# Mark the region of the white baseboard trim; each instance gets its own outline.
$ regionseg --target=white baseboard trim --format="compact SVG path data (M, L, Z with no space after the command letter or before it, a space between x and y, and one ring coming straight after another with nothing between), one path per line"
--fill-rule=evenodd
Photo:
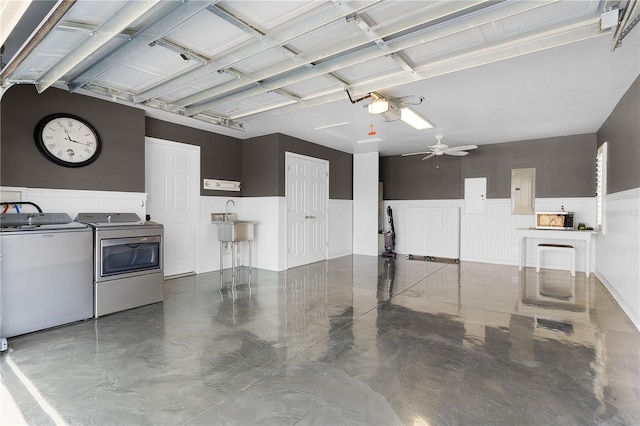
M634 311L609 282L605 279L603 275L597 271L595 271L594 274L601 282L611 295L614 299L618 305L623 311L629 319L631 323L635 326L638 331L640 331L640 315Z
M488 259L480 258L462 258L459 260L466 262L472 262L479 263L492 264L510 266L518 266L518 263L515 263L511 261L505 260Z

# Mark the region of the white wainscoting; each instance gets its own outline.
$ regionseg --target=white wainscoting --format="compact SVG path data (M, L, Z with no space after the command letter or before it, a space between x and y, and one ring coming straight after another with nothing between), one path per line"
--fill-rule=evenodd
M464 200L399 200L385 201L385 207L392 206L396 233L396 252L403 254L423 254L411 252L411 242L416 232L426 225L410 220L409 213L412 209L445 208L457 207L461 209L460 231L460 259L466 261L512 265L518 265L519 241L514 229L535 226L535 215L511 215L511 199L487 199L484 214L464 214ZM565 210L575 212L575 223L582 222L589 226L595 226L595 198L587 197L583 198L550 199L542 198L536 199L536 211L558 211L564 206ZM553 269L567 269L569 259L563 257L565 253L547 253L541 267ZM531 241L527 243L526 266L536 266L535 245L541 241ZM584 247L576 243L576 269L584 272ZM592 246L592 262L597 257ZM453 229L445 232L452 234L456 231ZM446 226L456 226L453 222Z
M595 272L597 276L606 287L637 328L640 329L640 188L634 189L607 195L605 201L606 211L605 215L606 227L606 234L599 234L597 238L598 250Z
M280 218L284 211L284 197L208 197L200 197L200 218L198 227L203 231L198 234L198 248L199 258L196 263L197 272L200 273L219 270L220 245L217 239L217 227L211 223L211 213L224 212L228 200L233 200L235 205L229 205L229 212L237 213L239 218L246 220L255 220L261 222L255 226L255 238L252 244L252 267L273 270L279 270L280 260L280 252L283 251L279 234ZM240 243L240 265L248 265L248 244ZM231 253L226 251L223 255L223 268L231 268Z
M460 212L464 200L392 200L384 202L385 210L390 206L393 212L396 245L395 251L400 254L411 254L415 255L454 258L459 258L460 227ZM385 216L385 232L389 229L388 218Z
M330 199L328 204L329 222L329 251L328 255L330 259L338 257L352 254L353 250L353 200L344 200Z
M199 228L204 230L198 234L198 248L199 258L196 263L197 271L199 273L219 270L219 243L217 239L217 229L210 221L210 214L216 212L225 212L226 200L233 199L236 206L230 206L229 212L236 212L241 219L260 221L255 227L255 238L252 249L252 266L258 268L279 271L284 270L286 266L286 240L285 229L286 198L282 197L208 197L200 197L200 213ZM353 202L349 200L329 200L329 258L352 254L352 210ZM248 244L240 244L240 262L243 266L248 264ZM223 255L224 268L231 268L231 256L229 252Z
M461 235L461 259L469 261L513 265L518 265L519 247L519 239L515 232L515 228L522 228L535 227L535 215L511 215L511 199L488 199L486 205L486 212L482 215L471 215L463 214ZM595 226L595 198L586 197L584 198L572 198L554 199L540 198L536 199L536 211L560 211L563 205L566 211L574 212L574 223L584 223L588 226ZM570 259L566 253L546 253L540 267L551 269L568 269ZM528 239L526 249L527 256L525 266L536 267L536 244L551 241ZM581 244L575 244L576 252L576 270L584 271L585 247ZM592 262L591 269L593 269L596 252L592 242Z
M21 201L27 201L35 203L46 213L68 213L72 220L80 212L134 212L144 220L146 213L147 194L134 192L96 191L37 188L8 187L1 187L0 191L21 192Z
M408 206L406 210L406 218L408 227L411 231L405 236L407 252L411 254L455 259L459 259L460 253L460 207L424 207Z
M271 270L283 270L285 262L285 254L284 219L286 208L286 201L284 197L244 197L241 201L239 213L240 217L244 219L256 220L260 222L255 229L255 233L253 263L255 267Z
M286 262L285 249L285 223L286 201L284 197L208 197L200 197L196 257L196 272L199 273L219 270L219 246L216 227L211 224L211 213L225 211L226 202L231 199L235 202L235 206L231 205L229 211L238 213L239 218L259 221L255 229L255 238L252 249L252 265L257 268L280 271L285 269ZM20 200L33 202L40 206L44 212L67 213L73 220L79 212L133 212L145 219L147 193L74 190L14 187L2 186L0 190L7 193L20 193ZM349 200L329 200L329 258L352 254L352 228L353 202ZM240 264L248 265L248 245L240 243ZM231 266L231 253L223 254L224 269Z

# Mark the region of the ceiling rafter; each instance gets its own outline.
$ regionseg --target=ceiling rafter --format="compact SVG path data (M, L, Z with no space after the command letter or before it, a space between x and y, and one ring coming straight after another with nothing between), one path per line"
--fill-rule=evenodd
M129 57L161 38L173 29L205 8L208 3L194 2L176 2L163 16L129 38L129 42L117 49L117 51L88 68L68 82L69 89L72 93L79 88L94 80L121 63ZM212 0L209 4L216 2L220 0Z
M638 16L626 10L638 0L585 0L577 3L560 0L513 1L503 0L400 2L381 0L325 0L321 2L257 2L198 0L160 2L136 19L134 14L121 21L117 17L134 2L103 3L99 9L89 0L78 0L34 49L28 49L26 59L10 72L3 84L34 83L55 69L66 56L74 59L55 83L57 87L131 104L181 122L190 122L189 117L240 131L245 121L253 125L246 130L254 136L257 129L277 130L276 120L256 120L331 102L336 104L318 109L328 116L348 117L352 125L341 130L353 136L367 118L348 106L346 89L357 99L377 90L395 99L414 92L428 93L434 102L428 109L440 105L458 117L455 101L447 96L449 85L463 88L467 81L458 82L460 76L479 75L482 71L469 68L505 61L485 68L513 70L519 64L528 62L527 73L533 82L543 86L547 73L543 63L531 64L535 58L552 58L550 62L593 83L595 76L584 76L568 64L570 52L576 52L576 63L586 56L589 45L599 59L596 68L602 74L610 62L628 64L636 49L624 49L607 59L598 50L610 40L577 42L602 35L599 19L610 34L627 34ZM528 93L533 89L507 90L499 77L487 77L488 84L476 90L486 92L495 84L496 99L505 104L511 102L508 93ZM289 124L282 120L282 128L300 135L305 122L317 119L304 112ZM565 94L569 78L556 75L548 84L549 90ZM530 108L527 112L543 120L563 115L557 105L553 115ZM35 26L11 39L22 40L23 50L36 30ZM422 80L437 76L448 82L444 88ZM628 19L619 18L617 30L610 8L619 10ZM453 116L448 122L435 114L438 125L451 126ZM403 140L413 140L414 135L399 131ZM191 121L196 127L209 129L210 125ZM503 61L538 51L528 58ZM78 45L82 47L86 56L73 52ZM99 32L111 26L107 38ZM97 44L91 39L97 33L101 39ZM12 47L12 57L23 51ZM190 15L184 12L192 7L196 12ZM518 88L516 80L505 82ZM636 45L640 39L626 38ZM543 132L532 128L535 137ZM116 32L125 21L130 24ZM559 48L572 42L577 46ZM457 100L466 96L458 92Z
M530 3L510 3L503 7L488 7L474 16L472 24L465 20L461 19L452 24L424 28L422 30L388 41L384 50L377 47L369 47L331 59L298 72L243 90L224 95L217 96L214 100L189 106L185 106L174 101L173 108L184 108L188 116L215 108L226 103L257 95L269 91L316 77L358 64L431 41L449 36L469 29L471 24L476 27L518 14L523 13L556 1L549 0ZM403 20L398 20L394 26L395 32L401 32L414 25L414 19L422 13L414 12ZM466 8L469 4L459 5L459 1L445 5L447 13L459 13L458 7ZM222 86L232 88L236 87L230 82L213 88L219 91ZM430 19L439 19L442 17L435 15L431 9Z
M224 94L236 91L244 87L294 70L336 55L342 54L346 51L364 46L371 42L368 37L359 34L353 37L303 55L299 55L294 58L265 67L252 73L247 74L246 78L225 83L175 101L173 107L178 108L196 104L201 104L209 99L215 99ZM376 28L380 37L387 37L448 16L454 15L482 4L491 5L487 0L479 0L468 2L449 2L441 3L434 8L424 7L400 18L380 24ZM204 111L209 108L203 107L192 107L193 113Z
M0 73L0 83L3 87L7 87L10 83L9 81L14 72L19 68L22 63L33 51L48 35L51 31L55 29L58 23L74 4L76 0L62 0L56 5L47 18L39 27L32 37L30 37L26 45L10 62Z
M81 63L92 54L108 42L113 37L154 7L160 0L154 0L147 2L132 2L127 4L115 15L98 27L98 29L61 59L34 83L39 93L45 90Z
M255 24L249 23L247 19L243 17L239 17L229 12L218 6L207 7L207 10L243 31L256 39L261 40L267 35L261 30L259 30ZM294 58L299 54L286 45L274 47L289 58ZM272 91L286 97L299 101L300 97L293 94L283 89L279 88ZM233 73L236 78L244 78L245 74L234 70ZM335 80L339 80L337 76Z
M161 83L145 89L137 95L138 102L143 102L148 99L156 97L222 69L232 66L237 63L276 47L285 45L292 40L331 23L359 10L367 8L380 2L382 0L368 0L364 1L357 1L333 3L292 24L285 25L265 36L260 40L252 40L246 43L242 43L217 57L204 67L200 67L180 74Z
M610 30L599 30L599 19L588 18L577 22L570 26L564 25L550 29L542 33L538 32L529 33L506 40L496 41L482 49L471 49L442 56L438 60L416 68L411 78L404 71L367 81L355 82L349 86L350 93L357 95L378 91L405 84L409 81L420 80L518 56L609 34ZM261 119L348 98L344 91L331 90L304 99L296 104L289 104L268 110L264 108L237 114L231 114L231 118L235 120L241 119L246 120Z
M165 38L160 38L151 43L150 42L150 47L156 45L177 53L181 55L183 59L187 60L192 59L204 64L209 62L211 58L203 53L197 52L184 46L169 40Z
M380 49L385 50L386 48L386 44L384 38L379 36L375 29L376 23L365 13L360 14L354 14L352 19L357 25L363 33L365 35L373 40ZM409 73L413 73L413 69L409 62L408 58L401 52L396 52L388 55L392 59L403 69Z

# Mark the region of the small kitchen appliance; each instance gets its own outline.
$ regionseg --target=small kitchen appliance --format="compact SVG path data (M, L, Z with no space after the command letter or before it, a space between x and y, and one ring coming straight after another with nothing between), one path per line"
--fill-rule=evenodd
M570 230L574 230L574 213L562 211L560 212L536 212L536 229Z

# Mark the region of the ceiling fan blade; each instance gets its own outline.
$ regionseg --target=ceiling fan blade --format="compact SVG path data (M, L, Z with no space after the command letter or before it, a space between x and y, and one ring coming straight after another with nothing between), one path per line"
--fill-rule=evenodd
M434 154L436 153L432 152L430 153L424 157L423 156L422 160L426 160L436 155Z
M475 149L477 148L477 145L467 145L463 146L460 146L448 148L448 151L465 151Z
M455 156L464 156L468 155L468 152L464 151L454 151L448 150L443 152L445 153L444 154Z
M432 152L430 151L425 151L423 152L418 152L402 154L402 156L406 156L421 155L428 154Z

